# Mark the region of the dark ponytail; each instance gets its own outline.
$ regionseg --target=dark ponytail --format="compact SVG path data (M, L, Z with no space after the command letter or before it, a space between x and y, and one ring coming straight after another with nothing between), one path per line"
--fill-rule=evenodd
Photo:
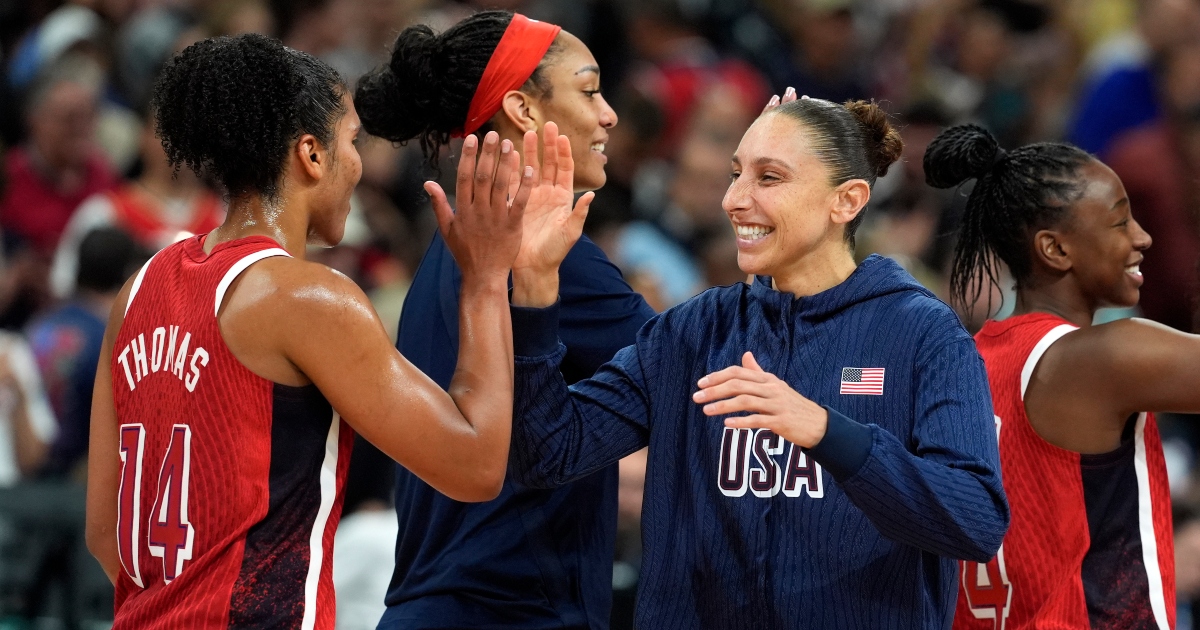
M903 144L900 134L890 123L887 113L874 102L860 101L849 101L842 105L819 99L803 98L779 106L772 111L797 120L811 132L813 149L818 158L830 169L832 184L836 186L852 179L864 179L872 189L877 178L886 174L891 166L901 155ZM856 233L865 216L865 208L846 226L845 239L853 247Z
M979 299L987 282L999 284L999 260L1005 264L1019 285L1033 270L1028 240L1039 230L1056 225L1062 220L1070 204L1082 195L1083 183L1079 179L1079 169L1095 158L1079 148L1064 143L1037 143L1006 152L989 132L977 125L962 125L947 129L937 136L927 149L923 160L926 182L935 188L950 188L975 178L976 183L968 198L955 251L951 275L951 296L960 306L969 307Z
M426 25L413 25L402 31L395 42L389 63L373 70L358 82L355 92L355 105L365 130L371 134L400 144L417 138L431 164L436 163L440 147L448 144L453 133L463 126L474 94L492 55L513 17L513 13L506 11L484 11L466 18L439 35ZM543 69L557 48L552 45L539 66L522 89L542 98L550 98L552 93ZM486 125L476 133L485 133L489 129Z

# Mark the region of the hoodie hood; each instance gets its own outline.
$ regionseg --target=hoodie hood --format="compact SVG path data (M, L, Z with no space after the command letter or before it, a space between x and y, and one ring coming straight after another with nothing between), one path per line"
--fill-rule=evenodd
M809 319L822 319L855 305L895 293L914 291L935 299L935 295L919 284L912 276L893 260L873 253L860 263L852 274L842 283L815 295L797 298L792 293L782 292L772 288L772 278L768 276L757 276L750 288L751 296L770 310L790 311L791 315Z

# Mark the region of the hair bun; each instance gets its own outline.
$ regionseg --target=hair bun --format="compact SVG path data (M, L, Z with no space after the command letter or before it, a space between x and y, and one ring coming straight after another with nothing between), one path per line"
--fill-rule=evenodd
M930 143L924 155L923 161L926 183L936 188L948 188L956 186L969 179L982 177L990 171L995 162L1003 153L996 139L985 129L972 123L948 128L942 132Z
M873 101L849 101L844 106L857 120L862 131L867 158L877 177L885 176L891 165L899 159L903 149L903 141L899 133L890 123L887 113Z
M428 25L419 24L406 27L397 38L389 63L369 73L360 80L355 92L355 102L364 126L369 133L396 142L402 142L417 137L429 129L446 130L448 125L453 128L454 123L443 119L447 116L439 105L441 72L443 64L441 41Z

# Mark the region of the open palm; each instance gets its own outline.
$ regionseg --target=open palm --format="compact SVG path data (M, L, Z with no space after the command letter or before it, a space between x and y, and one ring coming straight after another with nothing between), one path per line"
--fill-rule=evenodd
M534 183L525 206L521 246L513 265L514 269L548 270L556 269L582 234L583 225L594 193L585 193L572 208L574 167L569 138L559 135L555 123L547 122L543 131L543 147L541 164L538 163L537 132L529 131L524 138L524 153L526 165L534 168Z

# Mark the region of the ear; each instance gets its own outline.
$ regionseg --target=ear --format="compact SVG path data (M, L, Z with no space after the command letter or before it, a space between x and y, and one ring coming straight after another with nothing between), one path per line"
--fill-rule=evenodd
M831 210L831 220L836 224L847 224L858 216L869 200L870 196L870 188L867 182L861 179L852 179L838 186L833 192L833 202Z
M518 90L512 90L506 93L502 101L501 110L494 119L494 127L498 131L504 126L511 126L516 132L513 136L519 136L528 131L540 131L540 122L542 117L539 106L538 100Z
M1069 254L1070 246L1065 242L1063 233L1052 230L1045 229L1037 232L1033 239L1033 254L1034 260L1058 272L1065 272L1070 270L1073 265Z
M326 173L330 167L330 160L331 156L322 143L310 134L304 134L295 142L293 156L298 164L298 171L315 181L321 179Z

